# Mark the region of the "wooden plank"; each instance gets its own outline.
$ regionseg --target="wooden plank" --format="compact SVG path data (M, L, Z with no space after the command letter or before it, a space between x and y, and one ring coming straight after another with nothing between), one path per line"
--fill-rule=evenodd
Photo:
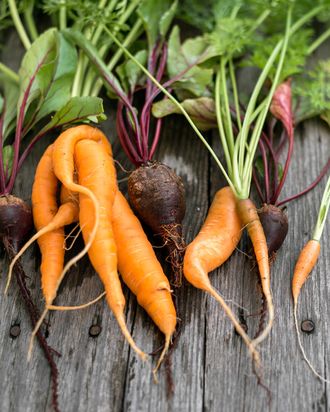
M185 283L178 295L179 313L184 328L172 357L175 392L171 399L167 399L164 367L159 374L159 385L154 384L152 378L152 363L142 363L132 352L123 338L113 316L104 300L82 311L49 314L48 342L63 354L58 360L60 406L63 411L220 411L255 411L268 409L266 392L256 383L247 351L219 306L212 298ZM277 317L271 335L261 346L264 383L270 387L272 394L271 411L328 411L329 385L321 383L314 378L302 360L298 348L293 324L290 282L294 264L300 249L312 231L325 181L318 188L302 199L289 205L288 212L291 227L287 240L274 265L272 283ZM0 313L0 389L1 411L40 411L51 410L51 392L48 366L37 344L30 363L25 362L30 330L30 322L19 296L17 287L14 281L7 297L1 298ZM185 235L188 242L197 234L214 193L224 182L209 155L182 118L178 116L165 121L164 130L157 157L174 168L183 177L186 189L187 209L185 221ZM299 320L312 319L316 327L314 334L302 336L306 352L319 372L329 377L329 362L330 344L328 339L330 323L329 283L326 278L330 263L329 249L330 227L328 223L322 241L323 248L318 264L300 297ZM317 174L329 156L330 150L329 130L319 122L310 121L297 131L295 153L282 198L305 187ZM260 296L257 289L257 276L251 269L251 261L237 250L230 260L211 275L212 284L228 299L244 307L248 313L258 312L260 305ZM68 275L60 288L58 304L76 304L89 301L102 291L102 285L85 257ZM139 308L134 297L125 288L127 300L127 322L138 344L150 353L162 344L162 336L143 310ZM15 189L23 198L29 199L33 174L38 160L49 140L45 140L33 151L19 176ZM23 260L24 267L30 278L28 282L38 306L42 308L36 249L30 248ZM114 117L111 111L110 119L103 127L111 141L115 141ZM117 142L114 146L115 158L127 169L131 168ZM2 297L8 261L2 258L0 292ZM258 317L248 317L247 321L250 335L257 329ZM10 336L10 326L20 324L21 333L15 340ZM88 336L91 325L99 325L102 329L98 337ZM247 251L247 245L245 237L238 248ZM118 170L118 175L121 180L126 178L126 173ZM218 141L214 134L212 139L216 147ZM232 303L235 313L239 309ZM120 186L125 189L125 180ZM110 112L111 104L105 109Z

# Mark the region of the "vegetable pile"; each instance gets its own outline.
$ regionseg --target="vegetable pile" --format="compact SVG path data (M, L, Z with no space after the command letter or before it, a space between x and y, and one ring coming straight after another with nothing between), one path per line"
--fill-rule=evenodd
M170 365L170 355L180 322L188 321L180 316L179 289L189 288L182 279L211 295L220 305L245 344L252 358L253 370L262 386L262 362L259 352L260 345L271 333L276 317L271 288L271 271L276 273L276 258L292 224L284 205L305 195L319 184L330 169L330 159L300 192L281 200L296 147L295 131L303 121L317 116L330 126L330 59L311 60L311 55L330 38L330 4L327 0L309 1L279 0L272 2L230 0L209 0L209 7L200 9L199 2L141 0L112 1L53 0L49 2L17 2L10 0L0 9L0 28L6 33L12 25L26 50L17 73L0 61L0 237L10 261L6 288L7 292L14 274L32 322L29 357L36 334L51 368L54 410L59 410L57 387L58 375L53 349L47 344L42 326L50 310L78 310L92 305L104 296L129 346L144 360L147 356L133 339L125 321L125 299L120 277L165 337L154 371L154 378L163 361ZM158 149L166 116L181 113L205 147L228 185L216 191L205 221L196 237L187 246L183 237L186 203L184 181L173 169L158 159ZM209 274L228 260L238 247L245 229L252 244L254 261L262 291L262 306L257 334L251 337L224 297L212 285ZM55 301L64 276L87 254L91 264L103 283L104 293L89 302L75 306L58 306ZM330 205L329 177L314 232L298 259L292 281L294 316L299 346L308 365L318 378L325 381L307 358L300 339L297 313L300 290L317 261L322 233ZM112 129L125 156L135 169L125 178L128 201L119 189L110 140L96 125L106 119L103 103L115 114ZM41 285L45 308L41 314L26 281L20 258L36 239L41 252ZM15 195L15 182L25 160L34 155L33 149L42 139L51 141L38 163L31 194L31 205ZM68 231L74 224L83 239L82 249L74 243L74 257L66 257ZM242 86L240 80L247 67L253 67L256 74L252 84ZM213 129L220 142L220 150L203 133ZM44 16L43 30L34 23L36 16ZM152 245L156 242L162 253L157 258ZM188 29L181 41L182 21ZM36 232L27 241L34 222Z

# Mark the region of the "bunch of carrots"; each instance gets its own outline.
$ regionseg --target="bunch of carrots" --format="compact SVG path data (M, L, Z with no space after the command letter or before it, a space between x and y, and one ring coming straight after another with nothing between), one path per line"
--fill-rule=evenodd
M285 30L268 57L267 63L262 69L245 110L241 109L234 64L246 46L245 39L237 49L227 46L228 50L207 55L215 44L205 42L206 49L196 61L162 84L168 50L172 56L176 30L171 34L172 44L166 46L165 34L175 13L176 2L169 4L165 19L157 30L153 26L153 19L143 18L149 12L141 6L137 14L139 18L123 43L117 32L138 4L134 2L124 15L118 14L120 22L116 30L109 30L104 22L98 26L91 38L66 26L65 7L60 5L60 26L66 40L79 47L79 69L73 85L72 96L93 94L90 89L97 72L107 87L120 98L117 115L117 130L124 149L136 166L149 167L160 135L160 119L156 125L155 137L151 145L148 140L152 101L162 92L176 109L183 114L212 156L229 185L217 191L205 222L196 238L185 249L181 237L181 223L184 213L184 191L180 179L178 196L171 196L157 178L147 196L141 196L142 214L150 214L151 207L146 207L145 200L150 200L158 185L165 194L165 200L174 200L166 209L171 220L166 222L162 219L155 232L161 234L160 226L173 227L180 236L173 236L179 256L178 272L181 276L182 256L184 250L183 274L190 284L211 294L220 304L248 348L257 371L261 363L257 347L270 333L275 316L271 287L270 261L271 252L264 222L250 196L253 168L258 145L262 148L266 118L276 102L290 44L295 33L322 10L321 5L295 20L291 4L286 13ZM120 276L164 335L165 343L154 371L155 374L168 351L177 325L177 317L170 284L139 221L118 188L111 146L106 136L98 129L85 124L67 129L47 148L37 168L32 193L33 218L37 232L21 249L11 262L7 284L7 289L16 263L28 247L37 239L41 252L41 284L46 306L32 333L29 355L31 352L33 339L43 322L49 310L73 310L87 307L104 295L127 341L141 358L145 359L146 355L134 341L127 327L124 314L125 300L120 280ZM237 247L244 229L246 229L253 245L263 292L267 305L268 321L263 331L253 339L249 337L237 318L220 294L211 284L208 274L227 260ZM201 64L208 60L214 62L214 98L213 119L216 123L225 160L225 165L204 137L178 94L176 99L168 88L197 68L199 59ZM77 306L58 306L54 303L61 282L68 271L87 253L92 264L104 285L105 292L90 302ZM307 245L298 261L293 280L294 313L297 330L297 307L300 290L317 259L320 248L320 240L330 203L330 191L328 182L313 237ZM153 36L149 40L148 70L128 49L142 31L142 24L149 21L146 33L160 32L163 37ZM84 248L65 263L66 238L65 227L77 223L84 239ZM130 88L126 92L112 72L122 54L128 59L125 69L132 74ZM103 31L117 50L114 59L107 66L102 59L107 49L95 50ZM134 93L145 89L145 101L139 125L133 102ZM290 139L288 159L276 191L278 196L287 174L293 141L293 120L288 133ZM259 17L246 34L251 34L262 24L271 11L261 9ZM91 61L91 76L85 84L79 84L88 65ZM230 19L234 22L238 19L240 5L232 9ZM151 180L150 176L142 183L137 179L139 193ZM276 156L273 155L275 184L278 177ZM216 35L199 38L198 42L215 40ZM163 182L172 183L167 168ZM274 74L269 91L266 86L273 70ZM144 86L137 81L141 73L145 76ZM161 208L158 202L154 209L157 215L161 215ZM108 14L116 2L111 2L108 9ZM169 237L162 236L169 247ZM265 167L265 183L269 184ZM166 202L159 196L161 206ZM309 362L314 373L322 379ZM67 124L78 119L74 116Z
M23 247L11 263L7 286L8 287L13 267L19 258L34 240L38 240L42 256L41 269L41 281L43 294L45 301L45 309L32 335L33 337L43 321L48 310L70 310L82 308L94 303L96 299L84 305L69 307L53 305L61 281L70 268L86 253L104 285L107 302L116 318L123 334L131 346L143 360L147 355L136 345L126 325L124 314L125 301L118 273L119 271L125 283L136 296L139 303L147 312L165 336L165 344L154 372L158 369L169 347L171 339L176 327L176 311L172 300L170 285L139 221L118 188L111 146L105 135L99 129L86 125L81 125L67 129L47 148L40 161L36 171L32 192L32 206L34 222L37 232ZM82 251L64 265L65 241L64 227L78 221L85 245ZM60 184L60 205L57 201L57 193Z

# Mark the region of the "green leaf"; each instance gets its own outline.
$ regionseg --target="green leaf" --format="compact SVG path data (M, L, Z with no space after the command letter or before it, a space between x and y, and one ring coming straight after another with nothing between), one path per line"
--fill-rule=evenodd
M205 35L205 39L208 41L209 45L213 47L213 54L219 56L226 55L230 57L236 57L242 54L246 46L252 42L251 34L253 33L250 30L253 25L253 21L247 18L229 17L222 17L217 20L217 23L213 32Z
M306 119L318 116L321 116L327 122L327 112L330 111L330 59L328 60L322 60L317 63L314 69L305 72L304 75L294 77L292 84L292 89L294 101L296 102L295 121L298 123Z
M170 79L178 75L178 74L187 70L173 86L172 86L180 96L180 90L188 92L188 97L210 95L210 88L212 88L213 69L203 68L196 65L213 56L212 50L203 37L199 37L187 40L182 45L180 39L180 32L178 26L175 26L171 33L168 44L168 55L167 68ZM181 101L186 94L181 94Z
M140 81L143 74L140 68L131 60L127 60L121 65L117 68L117 72L121 80L121 85L129 85L130 92L133 92L137 84L144 84ZM148 55L146 50L142 50L137 52L134 56L142 65L146 65Z
M254 165L257 171L261 178L264 178L264 166L263 162L262 157L260 154L256 159ZM278 171L277 176L277 180L280 181L283 175L283 167L281 163L279 161L277 164Z
M71 89L77 66L77 53L75 47L65 39L63 35L59 33L58 36L58 56L55 74L52 80L52 83L36 119L36 122L51 113L61 108L68 100L71 96Z
M204 32L211 31L214 27L216 19L214 7L218 4L222 6L226 1L212 0L180 0L179 5L179 9L177 15L177 17L181 19L192 26L193 26ZM226 0L229 2L233 2L233 0Z
M160 1L150 0L142 0L137 12L143 22L145 30L147 34L149 48L153 47L157 41L159 34L163 36L165 35L174 16L176 8L177 1L165 0Z
M278 171L278 175L277 177L279 182L282 178L283 174L283 165L279 162L277 163Z
M53 128L62 126L67 124L72 123L87 121L92 121L96 123L100 122L106 118L104 114L103 106L103 102L101 98L95 97L72 97L62 108L57 111L49 123L42 129L40 133L43 134Z
M213 99L206 97L200 97L202 98L190 99L184 100L181 104L186 111L190 116L199 129L203 131L209 130L217 127L217 123L215 111L215 103ZM167 99L163 99L152 106L152 114L157 118L161 118L174 113L180 114L182 113L175 104L171 101Z
M14 82L9 79L4 77L0 77L0 83L2 87L3 91L3 99L5 114L3 128L3 140L5 141L12 132L15 127L16 121L16 111L17 101L19 94L19 86Z
M328 125L330 128L330 110L328 110L321 114L321 119L325 121Z
M263 163L262 156L259 155L256 159L254 165L258 173L261 178L264 178L264 165Z
M290 37L289 43L280 79L280 83L289 77L303 72L306 61L309 46L311 42L312 31L309 29L300 29L297 33ZM264 37L256 37L253 44L252 55L247 60L243 61L242 66L248 66L257 67L262 70L266 64L269 57L278 41L282 38L282 34L275 34L268 36L266 42ZM275 63L270 71L269 78L273 80L276 70L277 64Z
M17 105L17 110L19 111L22 105L26 92L28 92L28 97L25 109L26 118L24 123L28 123L35 115L45 99L50 88L56 71L58 54L57 30L53 28L43 33L32 45L29 50L25 53L19 70L20 84L20 96ZM32 110L28 110L32 103L34 103Z
M14 152L13 146L11 145L6 145L8 146L4 146L2 150L2 156L4 168L5 171L7 171L7 176L10 176L11 174L13 162Z
M164 39L169 29L175 15L177 8L178 2L179 1L175 0L171 6L161 17L159 24L159 30L160 34Z
M113 97L118 97L119 94L125 94L117 78L108 69L106 65L102 59L99 55L95 47L86 38L83 34L78 31L70 29L63 30L63 35L72 43L76 45L82 49L96 69L102 77L105 85ZM116 91L112 88L115 87Z

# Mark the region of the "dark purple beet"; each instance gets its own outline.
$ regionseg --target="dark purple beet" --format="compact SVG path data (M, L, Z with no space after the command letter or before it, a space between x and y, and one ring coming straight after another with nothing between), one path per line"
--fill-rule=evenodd
M185 193L183 183L181 179L170 167L158 162L148 162L131 173L128 180L128 193L130 202L134 210L142 221L151 228L156 235L160 235L169 252L169 259L174 275L173 285L178 286L181 284L183 255L185 246L182 236L182 222L185 212Z
M13 250L17 253L22 242L32 228L33 224L31 208L21 199L10 195L0 196L0 237L2 241L5 237L12 246Z
M287 235L288 231L288 221L287 216L283 210L273 205L264 204L258 214L263 227L267 242L268 250L270 258L275 254L282 245Z

